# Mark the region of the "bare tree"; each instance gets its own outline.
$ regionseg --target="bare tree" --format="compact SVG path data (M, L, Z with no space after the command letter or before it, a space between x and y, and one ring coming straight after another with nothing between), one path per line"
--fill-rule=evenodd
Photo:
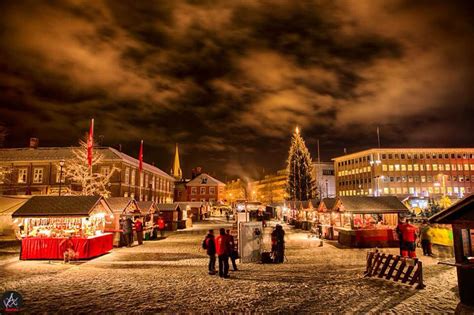
M72 151L74 158L68 161L65 167L65 177L73 183L80 185L81 190L77 191L71 191L71 194L88 195L100 195L108 198L111 194L109 187L110 179L117 169L114 165L108 174L94 173L89 166L87 162L87 142L80 139L78 148L72 148ZM92 169L97 165L102 164L104 158L102 154L94 150L92 161Z

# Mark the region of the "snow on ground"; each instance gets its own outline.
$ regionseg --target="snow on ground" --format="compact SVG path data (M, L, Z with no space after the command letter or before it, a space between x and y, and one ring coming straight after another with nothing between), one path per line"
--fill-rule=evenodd
M279 265L241 264L239 272L231 272L231 279L224 279L207 274L207 256L200 247L207 228L225 226L225 222L215 220L195 227L191 231L174 233L163 240L146 242L143 246L115 249L111 253L90 261L66 266L58 262L38 261L19 261L16 255L8 254L0 255L0 292L7 290L17 290L23 294L26 312L54 311L69 312L188 312L230 311L235 312L253 311L262 312L300 312L304 313L349 311L354 312L387 312L403 314L409 312L454 312L458 302L455 268L436 264L438 260L422 256L426 289L419 290L389 281L363 278L367 250L340 248L333 242L325 242L323 247L318 247L319 243L313 239L308 239L307 233L285 227L287 234L287 262ZM266 229L267 242L271 229ZM396 249L387 250L396 254Z

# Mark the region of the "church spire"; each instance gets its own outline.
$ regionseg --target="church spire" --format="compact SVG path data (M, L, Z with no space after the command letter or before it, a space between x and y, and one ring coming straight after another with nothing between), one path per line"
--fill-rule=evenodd
M175 179L180 180L182 179L182 171L180 167L179 152L178 148L178 144L176 143L175 155L174 160L173 169L171 170L171 174Z

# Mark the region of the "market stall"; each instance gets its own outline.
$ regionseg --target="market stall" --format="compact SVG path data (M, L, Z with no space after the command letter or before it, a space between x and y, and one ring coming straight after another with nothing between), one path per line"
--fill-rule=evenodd
M75 255L75 259L89 259L106 253L113 248L113 234L104 232L113 225L113 213L105 200L99 196L34 196L22 205L12 216L19 227L22 240L20 258L24 260L33 259L63 259L67 244L71 242Z
M333 209L338 209L336 208L337 198L323 198L318 207L317 212L317 216L315 219L319 232L323 238L332 240L337 239L338 233L334 228L341 226L341 217L339 211Z
M149 240L152 234L153 228L155 224L156 220L154 222L153 217L156 210L155 201L138 201L137 203L139 211L140 211L140 217L142 217L143 223L144 238L145 240Z
M166 204L158 204L156 205L157 213L154 214L161 216L165 222L165 229L169 231L176 231L178 227L179 207L180 206L176 203L170 203Z
M399 246L398 237L395 230L399 220L399 215L408 215L409 211L406 207L397 197L393 196L370 197L368 196L344 196L339 198L333 210L339 212L339 220L336 217L335 222L340 221L340 226L334 226L334 231L338 233L338 241L343 245L354 247L395 247Z
M142 216L142 213L139 208L137 202L133 198L129 197L113 197L105 199L112 210L114 216L113 225L107 228L105 232L114 233L114 246L119 247L125 245L120 243L120 235L122 232L121 221L125 220L128 217L132 219L137 216Z

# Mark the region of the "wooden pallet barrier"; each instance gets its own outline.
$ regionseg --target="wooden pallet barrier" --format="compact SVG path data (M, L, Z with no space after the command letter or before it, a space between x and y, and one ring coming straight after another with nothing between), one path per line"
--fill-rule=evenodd
M367 252L367 264L365 273L365 277L376 277L412 285L417 284L416 289L422 289L426 286L423 283L423 279L422 262L415 258L414 259L402 257L398 255L387 254L381 253L376 250Z

